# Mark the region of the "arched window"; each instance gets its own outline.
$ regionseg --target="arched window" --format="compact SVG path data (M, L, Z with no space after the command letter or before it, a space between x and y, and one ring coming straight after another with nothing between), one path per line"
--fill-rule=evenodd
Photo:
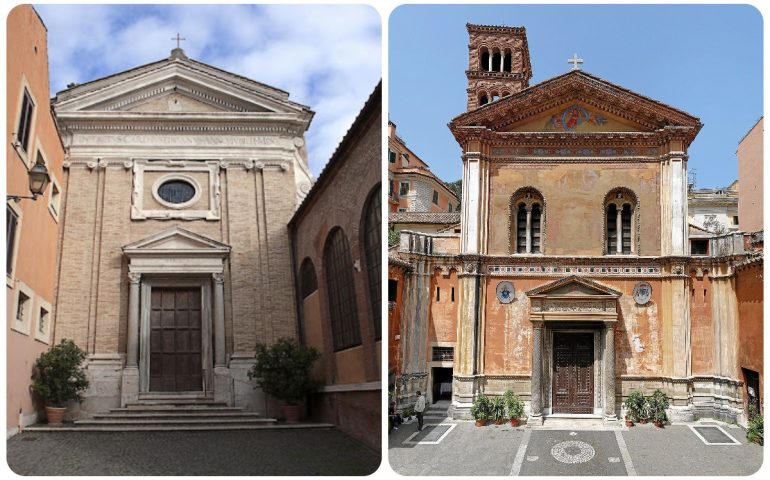
M539 191L530 187L524 187L515 192L511 200L511 242L510 249L511 253L526 254L536 254L543 253L543 230L545 211L543 198Z
M324 266L329 312L331 321L334 352L361 344L360 326L358 320L352 262L349 244L341 228L337 227L328 235L324 251Z
M363 221L364 245L366 264L374 330L374 339L381 340L381 233L381 188L378 184L370 195L363 212L364 217Z
M316 291L317 291L317 279L314 266L310 258L306 256L301 265L299 277L300 279L300 285L301 299L303 300Z
M503 60L503 71L506 72L511 72L512 70L512 54L510 49L506 49L505 52Z
M479 68L483 71L488 71L490 68L490 55L488 49L485 47L480 50L480 63Z
M492 66L491 71L498 72L502 71L501 67L501 63L502 59L500 51L496 48L493 50L492 57Z
M479 98L479 106L482 106L490 102L487 95L486 92L481 92Z
M615 188L607 194L604 201L605 221L605 253L611 255L636 254L638 247L635 240L638 230L636 219L637 207L637 197L631 190L624 188Z

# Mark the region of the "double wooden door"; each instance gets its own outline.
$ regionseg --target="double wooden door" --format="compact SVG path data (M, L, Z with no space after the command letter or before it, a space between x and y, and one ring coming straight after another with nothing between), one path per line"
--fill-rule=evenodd
M159 392L190 392L202 390L202 361L201 314L201 288L177 288L163 287L151 289L150 336L150 391Z
M553 343L554 358L553 363L553 413L593 414L594 398L594 334L590 332L582 333L554 332Z

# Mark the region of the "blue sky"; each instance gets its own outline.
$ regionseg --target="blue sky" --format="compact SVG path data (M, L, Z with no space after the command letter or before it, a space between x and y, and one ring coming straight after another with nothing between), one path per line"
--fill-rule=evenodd
M697 171L697 187L728 186L737 176L736 149L739 141L763 114L762 16L754 7L739 5L589 5L410 5L398 7L389 18L389 119L396 123L399 136L446 182L461 178L460 148L446 126L449 121L466 110L467 23L526 27L533 72L531 86L570 70L567 60L575 53L585 60L583 70L699 117L705 126L691 146L689 168Z
M81 83L166 58L177 44L170 39L178 33L187 40L180 43L188 57L287 91L291 100L307 105L316 112L307 137L310 168L315 175L319 174L381 77L381 20L377 10L367 6L345 5L261 5L65 5L41 4L34 6L47 26L52 96L72 82Z

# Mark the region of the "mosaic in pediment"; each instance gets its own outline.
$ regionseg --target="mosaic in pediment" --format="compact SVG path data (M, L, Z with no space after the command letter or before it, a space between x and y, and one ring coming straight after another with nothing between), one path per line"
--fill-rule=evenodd
M606 114L578 104L572 104L565 107L561 107L535 119L527 120L512 128L511 131L554 132L608 132L639 131L639 129L621 122Z

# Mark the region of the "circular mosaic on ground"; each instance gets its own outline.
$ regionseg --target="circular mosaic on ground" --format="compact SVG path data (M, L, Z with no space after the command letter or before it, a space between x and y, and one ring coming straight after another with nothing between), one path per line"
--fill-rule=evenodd
M551 450L551 455L557 460L563 463L569 464L584 463L590 460L594 457L596 452L592 446L584 442L578 441L564 441L553 446Z

